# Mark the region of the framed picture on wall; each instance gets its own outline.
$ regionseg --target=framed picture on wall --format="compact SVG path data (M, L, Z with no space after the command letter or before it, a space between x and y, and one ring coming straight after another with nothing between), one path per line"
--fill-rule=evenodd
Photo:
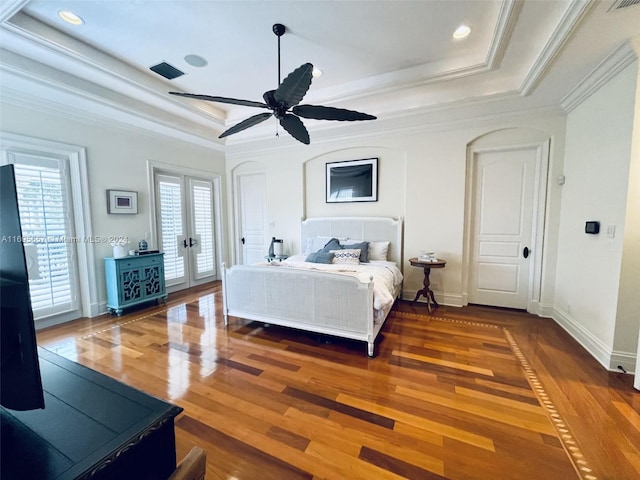
M107 210L109 214L138 214L137 199L137 191L107 190Z
M326 203L354 202L374 202L378 200L378 157L358 160L346 161L326 163Z

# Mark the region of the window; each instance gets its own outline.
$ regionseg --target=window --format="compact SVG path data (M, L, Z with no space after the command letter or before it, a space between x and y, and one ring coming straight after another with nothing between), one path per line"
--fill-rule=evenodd
M77 277L74 258L76 238L71 218L72 206L69 195L69 180L64 159L50 158L22 153L12 153L9 157L14 164L19 208L20 213L24 247L29 269L29 283L33 312L36 319L78 309L77 286Z
M89 187L87 173L86 151L83 147L26 136L0 132L0 164L13 163L15 168L18 196L25 250L30 276L30 291L37 328L43 328L83 316L92 317L101 314L96 282L95 259L89 207Z

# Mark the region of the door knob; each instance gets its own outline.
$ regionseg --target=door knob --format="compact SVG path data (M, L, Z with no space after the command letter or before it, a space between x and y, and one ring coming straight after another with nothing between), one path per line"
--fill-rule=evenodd
M245 239L243 236L241 239L242 244L244 245L245 243Z
M530 251L528 247L525 247L523 250L523 256L525 259L528 258Z

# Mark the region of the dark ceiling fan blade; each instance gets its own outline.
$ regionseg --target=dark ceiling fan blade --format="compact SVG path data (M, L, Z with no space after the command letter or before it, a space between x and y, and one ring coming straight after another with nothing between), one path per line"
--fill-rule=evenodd
M308 145L310 142L309 134L307 130L300 119L292 114L286 114L279 119L281 124L284 129L296 139L301 142Z
M275 110L278 108L278 104L274 97L275 91L276 90L269 90L263 94L263 98L270 109Z
M252 101L225 97L213 96L201 94L196 94L176 92L169 92L169 94L191 98L215 102L231 104L239 105L244 106L264 108L269 108L265 103Z
M375 116L351 110L331 107L310 105L299 105L301 106L296 106L291 110L294 114L304 118L323 120L350 121L373 120L377 118Z
M272 113L261 113L246 119L230 128L221 134L218 138L222 138L239 132L266 120L272 116Z
M297 68L286 77L275 91L274 97L277 102L284 105L287 109L299 103L305 95L311 84L312 78L313 64L307 63Z

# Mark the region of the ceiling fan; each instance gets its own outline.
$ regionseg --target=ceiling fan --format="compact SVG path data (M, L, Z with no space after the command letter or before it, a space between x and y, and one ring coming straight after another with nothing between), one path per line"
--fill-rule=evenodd
M222 138L239 132L264 121L273 116L279 121L281 126L296 139L305 144L310 144L309 134L299 117L311 119L324 120L349 121L374 120L375 116L351 110L324 106L310 105L299 105L311 85L313 67L312 63L306 63L297 68L281 82L280 67L280 37L285 33L286 27L281 24L273 24L273 32L278 38L278 88L264 93L263 98L265 103L225 97L176 92L169 92L169 94L209 101L269 109L270 113L261 113L250 117L223 132L218 138Z

